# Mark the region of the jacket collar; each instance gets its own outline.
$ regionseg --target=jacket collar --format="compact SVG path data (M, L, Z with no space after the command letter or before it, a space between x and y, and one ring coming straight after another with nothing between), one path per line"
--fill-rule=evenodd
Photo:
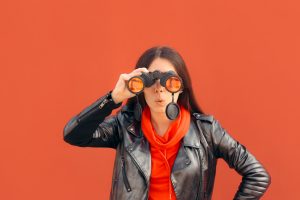
M188 146L196 148L199 148L200 146L199 136L197 136L197 128L194 121L191 118L190 126L188 131L186 134L183 138L183 142L184 146ZM141 123L133 122L129 124L126 129L128 129L126 130L132 134L137 137L143 137L140 124Z
M197 116L199 115L195 115L195 112L191 117L190 127L186 135L184 136L183 141L184 146L188 146L198 148L200 147L200 143L199 136L197 136L197 127L195 123L194 118L198 119ZM138 122L133 119L134 111L133 109L126 105L122 108L122 111L120 112L124 113L124 112L128 114L128 116L131 116L130 123L126 126L127 131L137 137L143 137L143 134L142 134L140 122Z
M186 135L184 136L183 141L184 146L188 146L196 148L200 148L200 143L199 136L196 134L200 134L197 131L197 127L194 121L194 119L193 121L191 117L190 125L189 129Z

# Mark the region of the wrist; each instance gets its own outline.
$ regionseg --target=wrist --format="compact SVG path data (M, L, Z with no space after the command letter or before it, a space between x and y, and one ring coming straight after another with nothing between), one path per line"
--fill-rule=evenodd
M122 102L122 100L118 98L114 91L114 89L111 93L111 97L114 103L117 104Z

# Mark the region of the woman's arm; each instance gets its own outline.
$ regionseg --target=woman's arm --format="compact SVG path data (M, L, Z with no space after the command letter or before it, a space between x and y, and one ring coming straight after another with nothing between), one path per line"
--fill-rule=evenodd
M64 129L64 140L69 143L73 145L85 147L87 146L98 147L109 147L116 148L117 144L118 144L121 137L119 135L117 117L114 116L106 119L106 117L110 115L113 109L120 107L123 101L135 95L127 89L126 83L131 77L140 75L144 72L148 72L147 68L139 68L134 70L128 74L125 73L120 75L114 89L91 105L70 120L66 125Z
M218 121L214 118L212 125L212 138L216 155L216 156L224 159L228 164L232 168L233 168L243 177L238 190L235 195L234 200L242 200L251 199L255 200L260 198L266 191L271 182L271 178L269 174L259 161L241 144L233 138L223 129Z
M91 105L75 116L65 125L63 133L63 139L68 143L76 146L87 147L110 147L115 148L119 142L119 137L117 120L115 116L107 118L106 117L110 115L113 109L120 107L122 103L121 102L117 104L114 102L111 96L111 91L104 96L99 99Z

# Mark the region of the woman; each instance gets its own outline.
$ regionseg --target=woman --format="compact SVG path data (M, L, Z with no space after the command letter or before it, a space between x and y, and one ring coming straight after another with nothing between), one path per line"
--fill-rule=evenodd
M84 147L109 147L117 149L114 166L110 199L134 199L138 200L151 199L159 199L206 200L211 199L214 183L217 159L222 158L243 177L242 181L234 199L258 199L264 194L270 183L270 176L266 170L245 147L231 137L215 118L211 115L204 114L195 100L189 75L183 59L174 49L164 46L150 48L144 52L137 62L135 70L127 74L121 74L115 88L70 120L64 128L64 140L73 145ZM145 76L151 77L152 83L135 94L127 84L134 77L140 77ZM164 78L170 71L181 80L182 86L179 91L170 92ZM123 101L128 100L126 105L121 108L115 116L108 117L114 109L120 107ZM153 75L156 71L159 75L155 79Z

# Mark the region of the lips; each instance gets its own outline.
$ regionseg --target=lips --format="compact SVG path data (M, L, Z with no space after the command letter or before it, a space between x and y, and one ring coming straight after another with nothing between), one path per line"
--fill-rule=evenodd
M159 99L155 100L155 102L162 102L166 101L162 99Z
M155 100L156 105L161 106L165 106L165 100L161 99L156 99L158 100Z

